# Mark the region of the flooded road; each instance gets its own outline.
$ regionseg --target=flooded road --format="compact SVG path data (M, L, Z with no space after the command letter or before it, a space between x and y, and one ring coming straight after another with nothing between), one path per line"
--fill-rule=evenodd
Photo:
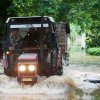
M91 83L87 81L86 82L83 80L100 80L100 56L91 56L86 54L84 50L81 50L81 48L77 48L79 49L72 50L70 54L69 65L70 66L65 66L64 64L64 74L61 76L53 76L44 80L40 81L32 87L28 86L23 87L18 84L16 80L16 78L11 79L8 77L4 75L0 75L0 100L100 100L100 83L98 84ZM4 69L0 68L0 72L4 71L2 70Z
M70 52L69 63L72 64L87 64L85 65L90 64L90 65L94 64L97 65L95 64L99 65L98 64L100 65L100 56L94 56L88 55L85 51L85 49L82 50L80 46L72 46Z
M79 89L83 90L75 94L76 95L81 99L84 100L100 100L100 83L93 83L89 82L89 80L93 80L91 81L96 82L96 80L99 80L100 82L100 56L92 56L85 53L85 48L84 50L80 49L82 48L78 46L78 47L73 46L71 49L70 56L69 64L70 62L70 64L68 68L67 67L68 73L68 75L71 76L73 75L75 77L71 77L74 81ZM86 80L88 81L84 81L85 80Z

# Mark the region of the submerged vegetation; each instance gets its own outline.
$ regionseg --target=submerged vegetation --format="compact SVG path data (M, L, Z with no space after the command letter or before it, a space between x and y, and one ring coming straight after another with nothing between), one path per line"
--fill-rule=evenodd
M100 88L95 90L90 94L94 97L94 100L100 100Z
M84 93L82 89L76 88L75 89L75 94L80 96L81 98L84 94Z

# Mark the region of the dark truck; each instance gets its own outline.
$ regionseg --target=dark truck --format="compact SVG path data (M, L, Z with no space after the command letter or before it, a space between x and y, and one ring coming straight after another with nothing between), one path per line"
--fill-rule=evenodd
M68 34L70 33L70 29L68 24L64 23L56 23L52 17L46 16L33 16L31 17L11 17L7 19L6 24L6 30L4 35L3 44L3 57L4 73L9 76L16 77L17 77L18 81L22 82L23 81L31 81L33 82L37 80L37 77L38 75L43 76L48 76L46 77L53 75L62 75L63 73L62 58L62 54L65 54L67 51L67 42Z

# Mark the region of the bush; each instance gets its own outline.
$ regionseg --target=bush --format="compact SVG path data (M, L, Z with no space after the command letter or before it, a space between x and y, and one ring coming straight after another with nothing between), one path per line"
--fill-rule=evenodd
M100 47L100 34L88 34L87 32L86 37L86 48L87 48Z
M93 47L93 43L91 38L89 36L86 40L86 48Z
M100 56L100 47L96 47L92 48L89 48L86 50L88 54L93 55L95 55Z

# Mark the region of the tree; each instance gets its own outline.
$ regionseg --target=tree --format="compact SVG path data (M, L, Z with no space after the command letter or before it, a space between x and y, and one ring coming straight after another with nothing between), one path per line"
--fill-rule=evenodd
M5 1L7 0L2 0L0 3L0 13L1 11L0 16L0 37L2 35L3 29L3 25L5 24L3 24L6 19L8 15L7 14L7 8L9 7L10 1L9 0Z
M81 26L82 31L88 32L89 31L94 34L95 32L97 34L99 31L100 23L100 19L99 21L100 17L100 9L99 11L100 5L100 0L86 0L79 2L75 3L70 11L70 15L72 18L71 17L72 22L76 24Z
M2 45L2 39L4 31L4 28L5 22L8 16L9 17L10 16L8 12L8 8L10 7L12 0L1 0L0 5L0 49ZM1 53L1 48L0 51Z

